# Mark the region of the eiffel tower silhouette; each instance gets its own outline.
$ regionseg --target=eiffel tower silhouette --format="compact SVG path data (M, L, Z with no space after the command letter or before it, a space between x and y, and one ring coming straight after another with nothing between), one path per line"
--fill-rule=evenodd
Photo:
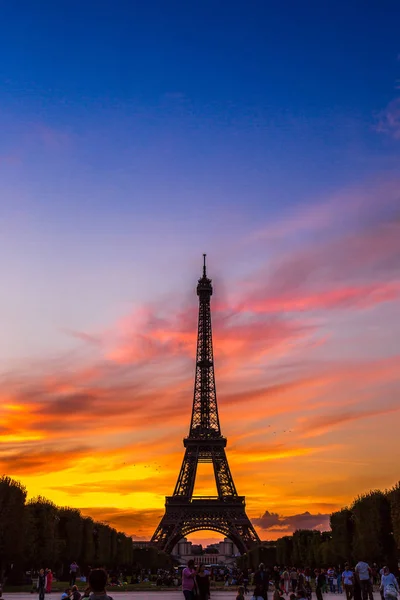
M194 395L189 435L184 440L185 453L173 496L166 497L165 512L150 542L169 553L179 541L194 531L211 530L218 532L231 539L241 553L245 553L255 544L259 544L260 540L245 511L245 496L238 496L228 463L225 451L227 440L221 433L217 403L214 368L211 319L210 300L213 291L211 279L207 278L206 265L206 255L204 254L203 274L198 283L199 308L198 331ZM213 467L218 495L214 497L209 496L193 497L197 467L199 463L212 463Z

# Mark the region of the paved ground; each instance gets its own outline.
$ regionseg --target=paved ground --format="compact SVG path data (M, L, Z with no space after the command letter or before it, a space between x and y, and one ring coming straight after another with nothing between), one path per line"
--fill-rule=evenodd
M120 592L111 589L109 592L115 600L150 600L155 600L156 598L162 600L183 600L183 595L180 590L168 591L154 591ZM235 600L236 596L236 588L231 588L226 591L213 591L211 595L211 600ZM38 596L36 594L24 593L14 593L4 592L2 600L7 600L12 597L12 600L37 600ZM324 595L324 600L345 600L345 595L336 595L328 593ZM62 594L54 593L49 597L53 600L59 600ZM381 600L379 593L374 592L374 600ZM247 600L252 600L252 595L248 594L246 597ZM269 598L272 598L272 594L269 594ZM313 600L315 600L315 594L313 594Z

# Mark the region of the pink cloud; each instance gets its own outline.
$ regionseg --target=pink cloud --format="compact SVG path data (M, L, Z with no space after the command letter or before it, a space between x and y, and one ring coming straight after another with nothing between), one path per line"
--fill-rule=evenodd
M323 531L326 531L330 529L330 514L312 514L307 511L303 513L287 516L283 516L273 512L266 511L261 517L252 519L253 524L260 528L262 532L267 531L282 532L282 535L286 535L292 533L298 529L315 529Z
M400 139L400 98L396 98L389 103L385 110L381 112L379 116L379 120L377 128L378 131L390 135L396 139Z

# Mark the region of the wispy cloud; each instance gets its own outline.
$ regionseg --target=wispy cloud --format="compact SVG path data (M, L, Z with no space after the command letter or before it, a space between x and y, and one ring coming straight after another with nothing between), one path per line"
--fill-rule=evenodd
M389 135L396 139L400 139L400 98L396 98L389 103L385 110L380 113L377 128L378 131Z

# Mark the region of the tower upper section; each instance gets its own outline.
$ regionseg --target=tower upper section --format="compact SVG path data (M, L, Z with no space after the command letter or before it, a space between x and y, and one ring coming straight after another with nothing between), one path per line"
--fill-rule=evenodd
M203 254L203 276L198 280L197 291L199 298L199 311L195 379L193 405L189 439L199 439L221 438L221 434L218 413L215 382L213 351L211 317L210 298L213 292L211 279L207 278L206 263L206 255Z

